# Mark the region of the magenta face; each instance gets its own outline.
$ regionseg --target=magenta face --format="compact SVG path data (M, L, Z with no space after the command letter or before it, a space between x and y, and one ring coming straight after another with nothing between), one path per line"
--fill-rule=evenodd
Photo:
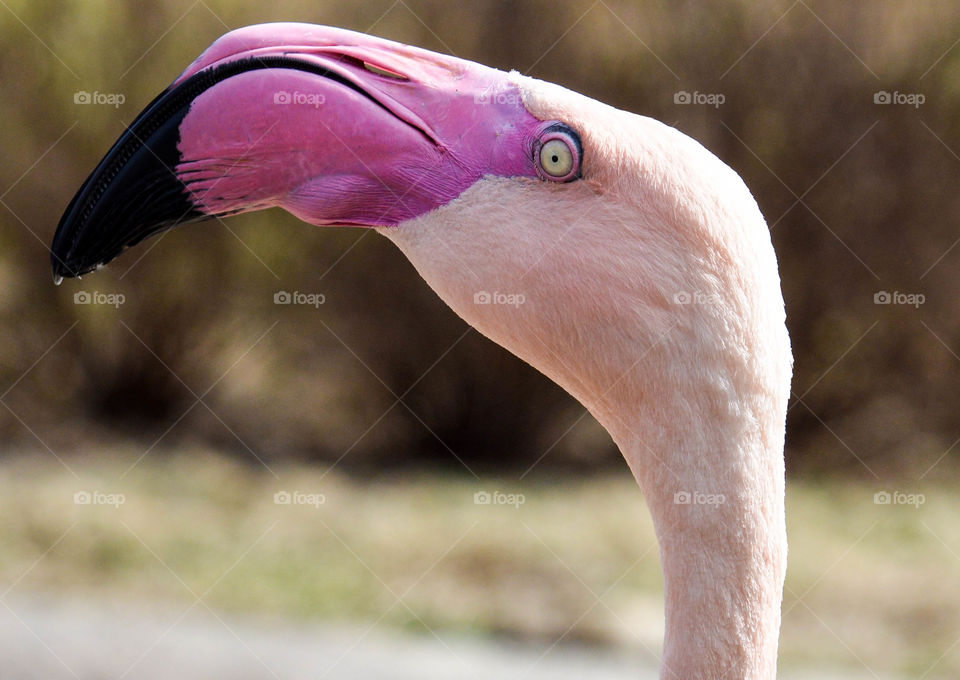
M395 225L451 201L484 175L539 177L533 150L544 124L525 110L518 90L507 79L506 74L481 65L349 31L302 24L272 24L236 30L217 41L177 79L179 83L201 71L243 60L293 59L316 72L286 67L253 70L229 77L197 96L180 126L179 150L183 161L176 167L196 206L208 213L236 212L277 204L313 224Z
M583 152L577 132L560 121L541 121L525 109L520 93L505 73L467 61L349 31L305 24L281 23L242 28L220 38L138 116L80 188L61 220L50 253L55 276L77 276L111 260L127 247L181 223L279 205L310 223L390 227L446 205L484 176L516 177L535 182L564 182L579 179Z

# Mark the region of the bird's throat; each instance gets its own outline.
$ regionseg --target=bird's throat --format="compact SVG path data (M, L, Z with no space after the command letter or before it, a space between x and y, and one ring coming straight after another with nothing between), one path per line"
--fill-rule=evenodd
M750 414L742 414L747 426L728 429L729 423L717 423L715 427L696 427L687 421L666 429L662 418L653 421L642 415L631 424L604 422L619 444L645 496L656 527L664 576L665 606L665 635L660 677L679 680L716 678L774 680L787 545L784 518L784 471L782 451L782 423L771 422L773 433L752 426ZM743 436L749 430L756 436Z

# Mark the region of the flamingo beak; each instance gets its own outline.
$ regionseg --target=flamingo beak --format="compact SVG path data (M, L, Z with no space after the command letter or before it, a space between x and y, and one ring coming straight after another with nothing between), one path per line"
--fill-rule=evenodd
M78 276L112 260L127 247L179 224L279 205L309 223L391 227L448 203L485 175L537 178L532 147L544 123L526 111L519 93L505 73L467 61L344 30L305 24L267 24L236 30L219 39L135 119L83 184L61 218L50 253L55 278Z

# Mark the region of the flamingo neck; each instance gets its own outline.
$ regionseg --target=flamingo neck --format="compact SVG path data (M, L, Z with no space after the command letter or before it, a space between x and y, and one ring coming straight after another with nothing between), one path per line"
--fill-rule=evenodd
M658 407L646 403L637 417L624 423L621 410L597 413L619 445L647 500L658 536L665 591L665 635L661 671L663 680L722 679L774 680L775 676L787 544L784 516L784 471L782 451L782 422L742 408L720 413L704 413L696 400L663 400L664 391L657 393Z
M383 233L394 241L438 294L474 328L542 371L577 398L608 430L623 453L648 502L658 535L665 583L666 627L662 673L663 679L772 680L775 676L782 590L786 562L783 443L792 362L775 256L763 216L739 176L693 140L655 121L615 110L555 86L516 75L528 109L541 120L566 120L580 130L592 157L589 178L560 187L512 178L485 177L448 205ZM477 304L478 291L522 292L523 305Z
M658 533L665 584L666 626L662 674L663 679L775 679L781 598L786 559L783 444L791 361L775 262L766 229L754 203L747 248L740 232L674 245L686 231L646 221L641 230L633 221L603 215L616 209L584 185L570 188L598 218L567 231L562 247L539 248L539 231L517 226L516 214L550 215L552 197L506 180L482 180L450 206L393 231L384 231L405 253L438 294L472 326L545 373L577 398L606 428L623 453L646 498ZM522 291L527 301L519 307L475 303L476 291ZM695 291L710 303L677 304L673 291Z

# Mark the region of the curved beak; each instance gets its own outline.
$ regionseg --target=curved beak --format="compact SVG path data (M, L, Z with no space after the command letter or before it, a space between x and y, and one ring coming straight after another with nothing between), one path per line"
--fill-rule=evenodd
M236 30L219 39L137 117L83 184L61 218L50 252L55 279L78 276L112 260L127 247L178 224L280 205L309 223L391 227L448 203L485 175L537 177L531 145L543 123L525 110L520 94L505 73L467 61L344 30L305 24L267 24Z

